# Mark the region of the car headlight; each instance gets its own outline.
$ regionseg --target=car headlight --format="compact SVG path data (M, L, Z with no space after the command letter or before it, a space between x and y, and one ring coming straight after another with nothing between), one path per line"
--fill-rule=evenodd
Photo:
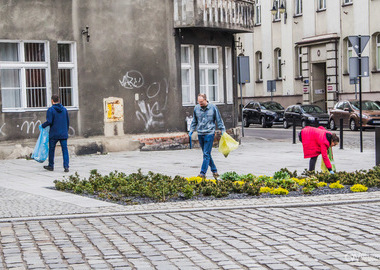
M369 116L365 114L362 114L362 118L367 119L369 118Z
M311 121L315 121L315 117L308 117L308 120Z

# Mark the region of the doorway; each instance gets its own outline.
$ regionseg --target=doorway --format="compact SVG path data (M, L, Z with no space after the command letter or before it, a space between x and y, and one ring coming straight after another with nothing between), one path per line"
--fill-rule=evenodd
M327 99L326 82L326 63L314 63L316 64L312 64L312 86L311 99L311 103L320 107L326 112L327 108L327 102L326 104Z

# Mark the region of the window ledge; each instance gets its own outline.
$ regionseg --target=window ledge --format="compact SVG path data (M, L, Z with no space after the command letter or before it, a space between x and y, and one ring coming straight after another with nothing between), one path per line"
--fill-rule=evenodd
M263 80L256 80L255 83L263 83Z
M257 23L259 24L254 24L254 27L258 27L261 26L261 23Z
M278 23L281 22L281 19L276 19L271 21L274 23Z
M349 3L346 3L342 4L342 7L351 6L353 5L353 2Z
M195 103L191 104L189 103L185 103L187 104L182 104L182 106L188 107L197 105Z
M380 70L373 70L370 72L375 74L376 73L380 73Z
M303 78L302 76L298 76L298 77L293 78L296 80L301 80L302 82Z
M79 109L79 107L64 107L69 111L78 111Z
M303 16L303 14L301 13L299 14L294 14L293 18L298 18Z
M282 81L284 79L280 78L276 78L278 79L275 79L275 81Z
M318 13L327 11L326 10L326 8L322 9L318 9L316 12Z
M349 76L349 73L344 73L341 75L345 76Z

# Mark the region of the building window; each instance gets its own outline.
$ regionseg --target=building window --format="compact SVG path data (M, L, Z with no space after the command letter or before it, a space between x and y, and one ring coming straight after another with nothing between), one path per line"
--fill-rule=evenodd
M325 10L326 8L326 0L317 0L318 4L317 10Z
M353 48L351 43L347 38L347 58L346 62L347 66L347 74L349 70L349 61L350 57L353 57Z
M352 2L352 0L343 0L343 4L351 4Z
M297 63L297 74L300 79L302 76L302 48L300 47L296 47Z
M205 93L207 96L209 101L214 102L223 102L223 84L220 82L223 77L222 70L220 66L220 62L219 59L222 59L220 47L200 46L199 49L199 73L200 89L200 93Z
M189 45L182 45L181 48L181 72L182 94L182 104L185 105L194 105L195 103L194 80L194 74L193 47Z
M376 37L376 70L380 71L380 35L379 33Z
M274 21L278 21L281 20L280 15L279 9L280 5L280 0L274 0L273 3L273 8L274 8L278 11L274 14L273 19Z
M302 15L302 0L295 0L295 15Z
M50 82L49 58L47 42L39 41L24 41L20 42L4 41L0 41L0 78L2 101L2 111L29 110L34 110L47 107L48 103L48 95L51 93L47 82Z
M282 66L281 53L281 49L276 49L275 52L276 66L275 64L276 68L276 77L277 79L281 79L282 77Z
M232 104L233 102L233 75L232 54L232 50L230 47L226 47L225 49L225 53L226 65L225 64L226 72L226 76L227 98L227 102L228 104Z
M261 25L261 0L257 0L255 4L255 25Z
M258 51L257 53L256 51L256 81L261 81L263 80L262 71L262 52Z
M62 42L58 44L58 85L59 95L62 105L69 107L77 106L77 77L76 52L74 43L66 43Z

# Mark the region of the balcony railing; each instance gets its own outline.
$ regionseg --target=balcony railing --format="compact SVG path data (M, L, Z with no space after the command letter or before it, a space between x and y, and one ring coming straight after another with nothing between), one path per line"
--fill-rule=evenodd
M237 32L252 32L254 24L254 0L174 0L174 16L175 28L194 27L217 28Z

